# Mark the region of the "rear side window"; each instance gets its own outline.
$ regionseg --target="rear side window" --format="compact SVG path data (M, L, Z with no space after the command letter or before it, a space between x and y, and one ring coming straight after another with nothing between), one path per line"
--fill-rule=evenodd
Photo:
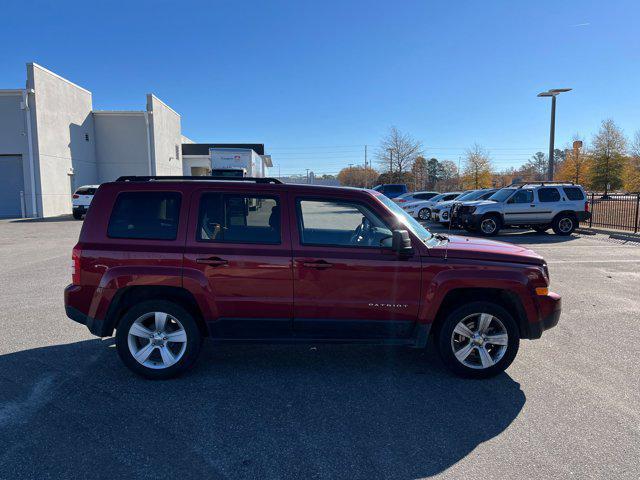
M96 188L79 188L75 193L79 195L95 195L96 191Z
M174 192L157 192L124 192L119 194L110 218L108 229L108 237L113 238L164 240L176 240L180 212L181 194Z
M236 243L267 244L281 244L281 217L279 200L275 197L251 195L212 193L207 193L202 195L199 208L199 219L197 240L207 242Z
M568 199L573 201L578 200L584 200L584 196L582 191L580 188L576 187L563 187L563 189Z
M457 198L460 194L451 194L449 195L445 195L447 196L443 197L442 201L447 201L452 200Z
M556 188L539 188L538 191L538 197L540 202L555 202L560 201L560 194Z

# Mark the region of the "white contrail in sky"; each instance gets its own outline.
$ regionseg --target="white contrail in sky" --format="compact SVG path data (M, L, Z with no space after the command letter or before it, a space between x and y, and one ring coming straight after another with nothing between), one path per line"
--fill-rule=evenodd
M592 25L588 22L586 23L582 23L571 25L573 27L581 27L588 26Z

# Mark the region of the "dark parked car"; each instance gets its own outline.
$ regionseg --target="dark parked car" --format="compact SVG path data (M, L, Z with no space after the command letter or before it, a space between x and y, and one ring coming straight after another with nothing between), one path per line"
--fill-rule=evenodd
M116 333L116 348L123 362L136 373L152 378L166 378L181 373L196 361L204 336L216 342L313 342L366 343L426 348L428 336L433 336L443 362L456 373L471 377L489 377L506 369L517 355L520 339L538 339L543 331L558 324L561 297L549 291L549 273L543 258L527 248L486 240L432 234L391 200L373 190L286 184L273 179L208 180L204 177L125 177L99 187L72 253L72 282L65 290L66 313L71 319L86 325L93 334L102 337Z
M403 184L384 184L373 187L373 190L377 191L383 194L387 197L392 199L400 196L408 192L407 185Z

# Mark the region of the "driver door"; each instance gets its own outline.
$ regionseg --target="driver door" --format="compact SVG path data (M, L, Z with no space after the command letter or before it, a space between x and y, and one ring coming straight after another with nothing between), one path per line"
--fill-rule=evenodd
M421 284L421 262L419 253L407 259L400 259L391 249L391 229L380 214L362 203L347 199L297 197L295 201L295 213L293 244L294 306L294 334L299 337L344 339L385 338L402 338L410 335L418 314Z

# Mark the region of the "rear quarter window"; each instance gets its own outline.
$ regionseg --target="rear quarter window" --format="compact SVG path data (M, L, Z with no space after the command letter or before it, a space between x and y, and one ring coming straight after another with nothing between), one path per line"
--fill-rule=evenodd
M563 187L563 189L568 199L573 201L578 200L584 200L584 195L581 189L577 187Z
M138 239L163 240L175 240L177 236L181 199L181 194L176 192L124 192L119 194L110 217L107 234L111 238Z

